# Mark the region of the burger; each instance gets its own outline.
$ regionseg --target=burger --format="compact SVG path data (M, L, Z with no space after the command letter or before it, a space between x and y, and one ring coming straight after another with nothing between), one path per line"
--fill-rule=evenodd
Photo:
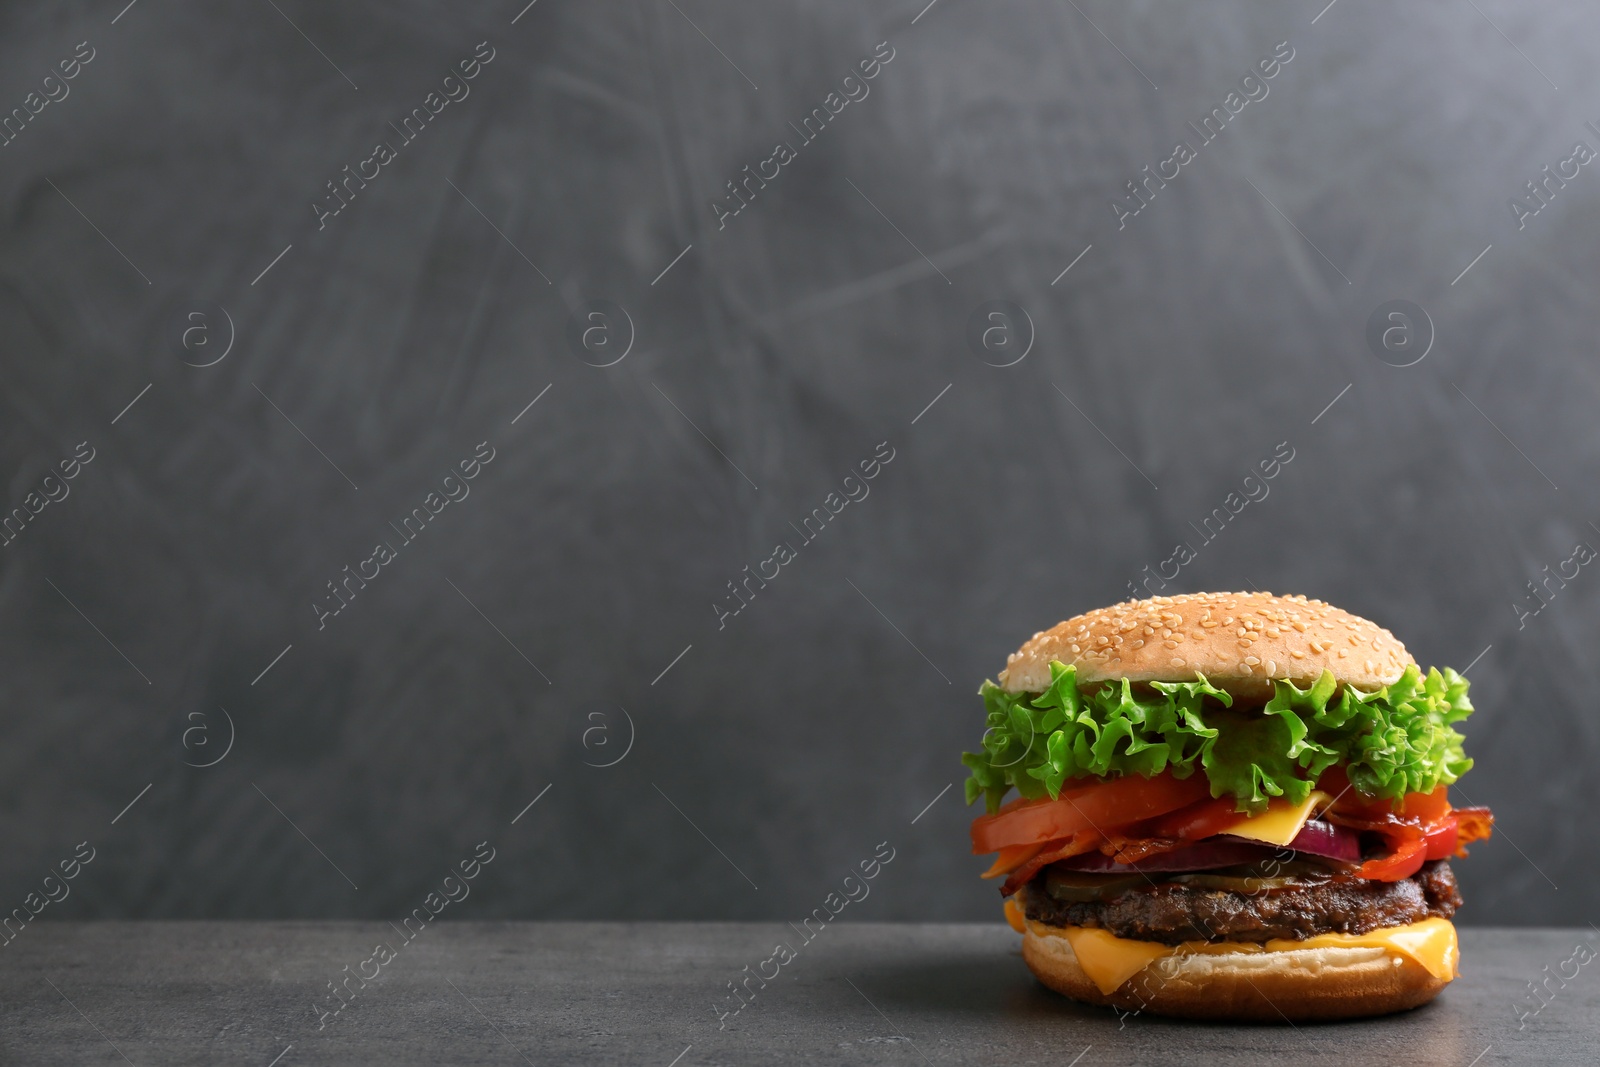
M1451 918L1461 903L1449 861L1492 830L1488 808L1452 806L1447 788L1472 765L1455 725L1471 713L1467 680L1451 669L1422 671L1390 631L1320 601L1258 593L1203 593L1124 602L1079 616L1033 636L981 690L988 717L979 752L965 754L967 800L987 805L970 827L974 854L995 854L983 877L999 880L1007 919L1023 937L1023 960L1042 984L1078 1002L1196 1019L1298 1022L1385 1014L1426 1004L1458 975L1458 940Z

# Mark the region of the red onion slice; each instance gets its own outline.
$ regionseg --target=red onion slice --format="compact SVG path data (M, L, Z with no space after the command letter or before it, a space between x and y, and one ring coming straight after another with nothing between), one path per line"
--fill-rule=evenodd
M1112 857L1096 851L1058 861L1058 866L1078 871L1116 873L1139 872L1153 873L1158 872L1172 873L1195 871L1253 863L1270 857L1275 853L1272 846L1217 837L1130 863L1119 863Z
M1317 819L1307 821L1294 839L1286 847L1295 851L1342 861L1358 862L1362 859L1358 832ZM1250 840L1224 834L1215 839L1221 841L1243 842Z
M1276 846L1227 834L1222 834L1132 863L1119 863L1112 857L1096 851L1058 861L1057 866L1077 871L1119 873L1125 872L1168 873L1188 872L1254 863L1275 856L1282 858L1285 849L1347 862L1360 862L1359 833L1315 819L1308 821L1288 846Z

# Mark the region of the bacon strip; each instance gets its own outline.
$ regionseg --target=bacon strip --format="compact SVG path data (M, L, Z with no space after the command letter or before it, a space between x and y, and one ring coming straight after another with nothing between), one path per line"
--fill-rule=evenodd
M1475 841L1487 839L1491 836L1494 819L1492 812L1486 807L1454 808L1454 812L1458 819L1457 828L1458 834L1456 856L1466 856L1465 844Z
M1066 840L1051 843L1031 859L1014 870L1000 888L1001 895L1008 898L1035 876L1039 870L1051 863L1090 851L1100 846L1105 839L1098 832L1086 829Z
M1166 837L1135 838L1112 833L1099 847L1102 852L1122 863L1132 863L1195 843L1197 839L1185 839Z

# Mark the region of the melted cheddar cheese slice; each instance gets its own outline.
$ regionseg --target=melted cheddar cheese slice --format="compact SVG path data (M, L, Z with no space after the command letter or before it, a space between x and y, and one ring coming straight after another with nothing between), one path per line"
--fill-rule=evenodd
M1302 803L1294 806L1275 801L1259 816L1242 818L1240 822L1219 832L1285 847L1297 836L1312 813L1326 807L1333 799L1323 792L1313 789Z
M1027 927L1037 936L1064 936L1070 944L1081 968L1105 995L1111 993L1155 960L1174 954L1214 954L1276 952L1326 948L1380 948L1397 956L1411 959L1442 980L1449 981L1458 975L1458 941L1455 927L1443 918L1430 918L1417 923L1372 931L1365 934L1323 934L1304 940L1273 939L1263 943L1229 942L1187 942L1178 946L1116 937L1103 929L1074 927L1054 928L1030 921Z

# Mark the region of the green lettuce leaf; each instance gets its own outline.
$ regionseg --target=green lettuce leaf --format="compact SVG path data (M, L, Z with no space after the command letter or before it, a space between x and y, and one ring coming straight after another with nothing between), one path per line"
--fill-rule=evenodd
M981 689L988 721L979 752L963 754L968 804L983 796L992 813L1011 788L1026 798L1056 797L1070 779L1138 774L1149 778L1166 770L1181 779L1203 770L1213 797L1233 796L1240 812L1260 813L1274 797L1303 801L1323 771L1341 765L1354 786L1366 794L1393 799L1452 783L1473 764L1463 753L1463 736L1451 726L1472 713L1467 680L1449 668L1422 673L1413 665L1394 684L1370 694L1339 686L1329 671L1303 691L1288 681L1276 680L1274 695L1261 711L1233 711L1231 696L1206 681L1153 683L1137 691L1127 679L1086 690L1078 687L1075 667L1051 662L1052 684L1041 694L1012 694L987 681Z

